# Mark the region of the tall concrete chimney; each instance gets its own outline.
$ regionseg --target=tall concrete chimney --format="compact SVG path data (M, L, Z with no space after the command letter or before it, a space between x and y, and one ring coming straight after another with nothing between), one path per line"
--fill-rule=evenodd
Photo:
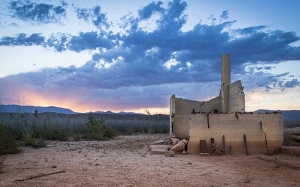
M228 113L229 111L229 86L231 82L230 64L230 54L224 54L222 55L221 64L221 109L223 113Z

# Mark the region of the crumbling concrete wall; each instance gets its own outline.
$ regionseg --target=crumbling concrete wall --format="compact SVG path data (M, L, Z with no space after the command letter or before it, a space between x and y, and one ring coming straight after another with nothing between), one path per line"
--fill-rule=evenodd
M188 153L195 154L200 154L200 140L206 140L207 144L208 150L212 151L211 138L214 138L215 147L222 150L225 148L225 152L229 153L229 146L231 146L233 154L241 154L246 153L246 148L244 142L244 133L246 136L248 152L251 154L258 153L266 153L267 151L265 144L265 136L264 131L266 134L267 142L267 146L270 152L273 152L281 146L283 142L283 119L281 114L264 114L232 113L228 114L191 114L191 120L189 121L190 127L189 132L190 138L188 144ZM223 145L223 135L225 138L225 146Z
M239 80L229 85L229 113L234 112L245 112L245 95L243 91L243 87L241 81Z
M189 123L190 117L190 113L194 110L199 111L200 105L201 102L197 101L187 100L188 99L177 98L173 95L172 97L171 95L171 105L172 103L171 109L172 107L171 114L171 123L172 133L174 133L176 137L181 138L189 138L189 130L190 126Z
M188 139L189 137L189 130L190 126L189 123L190 117L190 113L194 111L197 113L202 112L210 112L215 109L220 110L221 105L220 104L220 96L214 98L208 101L196 101L185 99L180 98L176 98L173 94L170 99L170 135L171 137L173 133L178 138L183 138Z
M200 112L200 113L204 112L208 113L213 110L216 109L219 111L221 110L220 96L214 98L209 100L210 101L205 101L201 102L200 109L199 111L197 110L196 112Z

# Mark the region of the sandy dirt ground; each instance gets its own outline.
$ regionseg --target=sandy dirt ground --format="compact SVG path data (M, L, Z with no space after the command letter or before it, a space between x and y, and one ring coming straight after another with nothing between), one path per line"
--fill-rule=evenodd
M161 139L167 138L167 135L139 135L135 136L119 136L112 140L103 142L97 141L82 141L74 142L70 141L66 142L52 141L47 141L47 147L38 149L23 147L21 153L13 155L0 155L1 168L0 177L0 186L93 186L186 186L288 186L300 186L300 158L282 154L273 156L261 155L236 155L208 156L175 154L175 157L167 157L161 154L152 154L147 148L150 142Z

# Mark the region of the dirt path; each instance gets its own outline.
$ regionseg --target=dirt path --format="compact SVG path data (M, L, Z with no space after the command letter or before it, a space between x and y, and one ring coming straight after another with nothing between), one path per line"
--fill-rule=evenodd
M99 142L95 141L63 142L54 141L48 142L47 148L36 149L30 148L24 148L22 153L15 155L10 155L0 156L4 168L0 174L0 186L113 186L226 186L300 186L300 158L286 155L278 155L270 157L265 155L237 156L214 156L184 155L178 154L174 157L166 157L163 155L150 154L146 147L149 143L159 139L167 138L167 135L140 135L136 136L120 136L111 141ZM296 168L290 168L283 164L283 160L289 162Z

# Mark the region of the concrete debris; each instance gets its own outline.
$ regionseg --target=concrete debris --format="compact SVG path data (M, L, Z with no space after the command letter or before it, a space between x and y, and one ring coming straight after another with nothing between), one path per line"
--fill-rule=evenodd
M172 143L172 145L176 145L180 140L177 138L170 138L170 139Z
M180 151L186 152L186 149L185 148L188 142L186 139L184 139L179 142L173 147L172 147L171 151L177 152Z
M187 154L186 150L186 146L188 142L186 139L182 139L181 141L177 138L171 137L173 138L168 138L164 140L160 140L150 143L150 145L148 147L152 154L163 154L168 157L172 157L174 156L176 152L182 151L182 154Z
M170 145L149 145L149 147L148 147L152 154L163 154L169 150L170 150L172 146Z
M170 139L171 138L169 138L162 140L158 140L154 142L150 143L150 145L170 145L172 143Z
M174 157L175 156L175 152L173 151L167 151L163 154L167 157Z
M156 141L149 144L151 145L159 145L164 144L165 140L158 140Z

